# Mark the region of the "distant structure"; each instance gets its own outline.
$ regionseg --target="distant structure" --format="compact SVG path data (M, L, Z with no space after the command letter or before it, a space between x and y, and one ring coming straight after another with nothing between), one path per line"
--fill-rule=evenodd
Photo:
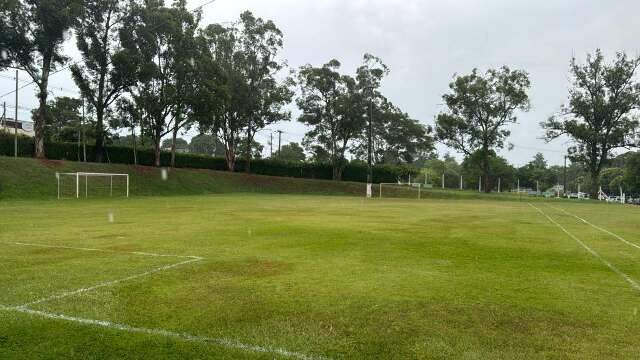
M8 118L4 119L0 118L0 131L8 132L12 135L17 124L17 130L18 134L31 137L35 135L33 123L29 121L16 121L12 118Z

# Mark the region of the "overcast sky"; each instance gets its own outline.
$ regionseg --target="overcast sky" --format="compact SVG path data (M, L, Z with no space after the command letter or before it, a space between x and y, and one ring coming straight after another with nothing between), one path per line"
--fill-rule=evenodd
M543 152L551 164L560 164L567 144L562 139L548 144L539 138L544 134L538 124L557 111L566 100L569 83L568 68L572 54L582 61L588 53L600 47L609 57L621 49L631 55L638 55L640 48L640 27L637 22L640 11L640 0L601 1L589 0L536 1L512 0L449 0L218 0L203 8L203 24L236 20L242 11L249 10L259 17L273 20L285 34L282 56L293 69L305 64L320 65L335 57L342 63L344 72L353 73L367 51L382 58L392 71L383 84L383 93L405 111L425 124L433 124L434 116L443 109L441 97L446 91L454 73L466 74L476 67L481 70L504 65L528 71L532 82L530 93L532 108L529 113L518 115L519 123L511 127L512 135L509 140L516 148L500 153L516 165L522 165L530 160L537 151ZM301 140L306 128L294 121L269 127L284 130L283 143ZM66 72L51 77L54 96L67 95L76 88ZM32 87L20 91L21 107L32 108L37 105ZM4 71L0 80L0 95L12 90L11 72ZM268 130L258 136L267 151ZM206 0L190 0L189 7L194 9ZM0 98L13 106L12 95ZM68 47L71 54L75 53L73 44ZM449 151L440 145L439 153ZM22 111L20 117L30 116Z

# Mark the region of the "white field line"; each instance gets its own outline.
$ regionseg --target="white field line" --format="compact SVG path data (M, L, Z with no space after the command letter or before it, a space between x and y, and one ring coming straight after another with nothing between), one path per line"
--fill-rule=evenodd
M128 332L167 337L190 342L219 345L226 348L256 353L276 354L284 357L302 360L323 360L328 358L317 356L313 356L301 353L289 351L281 348L276 348L247 344L234 340L222 338L212 338L182 333L174 332L162 329L158 329L134 327L124 324L120 324L107 321L81 318L29 309L24 307L7 307L0 305L0 310L7 311L13 311L42 317L50 319L67 321L87 325Z
M162 254L143 252L124 252L106 249L87 248L81 247L75 247L56 245L49 245L33 243L13 242L0 242L0 243L8 245L27 246L34 247L53 248L73 250L81 251L96 252L101 252L121 254L128 254L144 256L157 257L164 257L185 258L192 259L203 260L204 258L196 256L176 255L168 254Z
M151 275L155 273L168 270L180 266L188 264L193 262L200 261L200 259L189 259L181 262L160 267L141 273L115 280L104 282L90 287L82 288L76 290L65 292L40 299L18 306L19 308L23 308L29 306L46 302L92 291L103 287L112 286L124 282L147 276Z
M554 209L559 210L570 216L574 217L584 223L589 225L598 230L612 236L617 239L630 246L640 249L640 245L634 243L625 239L618 235L608 230L594 224L593 224L586 220L576 215L569 212L562 208L555 207L551 205L547 205Z
M318 356L313 356L284 349L247 344L234 340L222 338L212 338L169 331L170 330L135 327L124 324L113 323L108 321L81 318L29 309L28 306L87 292L103 287L109 286L149 275L194 262L205 260L201 257L195 256L168 255L140 252L119 252L111 250L47 245L28 243L14 243L0 242L4 244L13 245L68 249L73 250L131 254L143 256L188 258L188 260L154 269L146 272L120 279L106 282L90 287L79 289L40 299L23 305L11 307L0 304L0 311L12 311L57 320L61 320L133 333L138 333L173 338L184 341L216 345L231 349L249 352L275 354L289 358L304 360L328 360L329 358Z
M605 259L595 251L588 246L578 238L567 230L561 225L537 207L530 203L528 204L535 209L548 219L552 223L559 227L559 228L573 239L591 254L599 260L617 274L627 281L634 290L640 291L640 285L633 279L628 275L620 270L615 266Z

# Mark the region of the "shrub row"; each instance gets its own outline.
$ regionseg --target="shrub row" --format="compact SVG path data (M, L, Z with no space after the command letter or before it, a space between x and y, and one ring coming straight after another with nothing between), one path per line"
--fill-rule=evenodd
M316 163L289 162L270 159L253 159L251 163L251 172L255 174L277 176L331 180L332 176L332 168L330 164ZM203 155L177 153L176 158L176 167L183 168L209 169L222 171L226 170L226 164L224 158L214 157ZM78 161L83 159L83 149L74 143L47 143L44 148L48 159L57 160ZM375 165L373 171L373 182L395 182L399 177L414 176L418 174L418 170L413 166ZM104 160L111 163L128 164L134 164L133 148L120 146L107 146ZM343 181L366 182L367 174L367 166L362 164L347 164L343 171ZM18 152L20 157L34 157L34 146L33 139L28 137L18 137ZM0 155L13 156L14 152L14 143L13 136L0 133ZM144 148L137 151L137 161L139 165L153 166L154 160L153 150ZM86 149L87 162L95 162L95 147L87 144ZM161 152L161 166L170 166L170 152ZM247 165L245 159L237 159L235 171L240 172L245 171Z

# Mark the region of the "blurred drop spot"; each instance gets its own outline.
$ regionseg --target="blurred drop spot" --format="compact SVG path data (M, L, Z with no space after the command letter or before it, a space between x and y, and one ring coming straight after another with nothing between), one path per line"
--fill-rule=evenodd
M166 168L162 168L161 171L161 177L163 181L166 181L168 178L168 172Z
M109 223L113 223L114 221L114 216L112 212L110 211L109 210L108 217L108 221Z

